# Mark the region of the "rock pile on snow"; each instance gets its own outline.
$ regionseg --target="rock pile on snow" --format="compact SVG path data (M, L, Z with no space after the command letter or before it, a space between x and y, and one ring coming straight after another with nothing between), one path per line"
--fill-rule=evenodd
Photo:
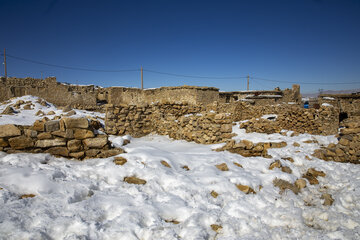
M106 134L99 134L98 130L101 125L98 121L90 120L83 118L63 118L59 120L49 120L45 118L42 120L38 120L31 126L17 126L12 124L0 125L0 151L4 151L8 153L16 153L23 152L40 153L44 152L57 156L79 159L90 158L104 158L120 154L124 152L121 148L113 148L110 143Z

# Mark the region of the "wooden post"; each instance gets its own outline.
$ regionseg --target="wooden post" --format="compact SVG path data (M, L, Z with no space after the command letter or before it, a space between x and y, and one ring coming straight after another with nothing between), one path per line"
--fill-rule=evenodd
M141 88L143 91L143 67L141 67Z
M249 91L249 74L247 77L247 91Z
M6 57L6 51L4 47L4 71L5 79L7 79L7 72Z

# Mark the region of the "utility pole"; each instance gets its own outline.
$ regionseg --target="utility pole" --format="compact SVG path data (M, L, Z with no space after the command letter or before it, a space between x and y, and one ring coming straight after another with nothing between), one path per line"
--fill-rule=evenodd
M248 74L247 76L247 91L249 91L249 78L250 78Z
M143 67L141 67L141 88L143 91Z
M7 79L7 72L6 57L6 51L4 47L4 71L5 79Z

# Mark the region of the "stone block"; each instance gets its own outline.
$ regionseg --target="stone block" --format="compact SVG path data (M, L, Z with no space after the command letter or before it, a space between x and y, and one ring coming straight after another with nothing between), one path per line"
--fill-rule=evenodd
M82 142L81 140L73 139L74 140L69 140L67 143L68 150L71 152L77 152L81 150L82 150L83 147Z
M34 142L33 142L32 138L24 136L19 136L17 137L11 138L8 140L11 147L11 148L16 150L30 148L34 146Z
M98 137L92 138L88 138L83 140L83 143L85 147L90 148L102 148L107 144L108 140L107 136L105 135L99 135Z
M56 131L60 129L60 125L58 120L53 120L45 122L45 131L47 132L51 132Z
M84 118L63 118L62 121L64 122L66 129L71 129L75 128L86 129L90 126L89 125L88 119Z
M74 129L74 138L77 139L81 140L89 138L93 138L95 136L93 132L89 130L85 129Z
M19 128L12 124L7 124L3 125L0 125L0 136L1 138L8 137L12 137L21 135L21 130Z
M51 139L37 140L35 144L35 147L44 148L59 146L64 146L66 145L66 141L67 140L58 138L56 139Z
M47 149L45 152L45 153L49 153L53 155L67 157L69 156L69 152L67 148L65 147L54 147Z

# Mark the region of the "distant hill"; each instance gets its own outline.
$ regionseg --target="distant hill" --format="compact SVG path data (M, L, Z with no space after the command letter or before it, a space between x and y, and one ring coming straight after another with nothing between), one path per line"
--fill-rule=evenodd
M360 92L360 89L353 89L349 90L327 90L320 92L323 94L346 94L351 93ZM319 92L315 93L302 93L302 97L317 97L319 94Z

